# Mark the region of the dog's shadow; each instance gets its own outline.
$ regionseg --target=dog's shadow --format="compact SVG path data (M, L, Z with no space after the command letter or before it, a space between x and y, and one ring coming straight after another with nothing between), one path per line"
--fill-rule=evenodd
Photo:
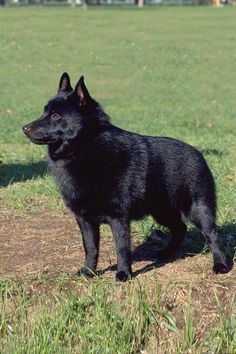
M143 243L134 248L132 255L133 264L134 263L145 261L151 262L141 268L133 272L133 279L139 275L150 271L156 268L160 268L168 263L172 263L178 259L183 259L187 257L193 257L196 255L204 253L209 253L210 251L202 234L198 230L194 229L186 234L185 240L176 255L170 259L165 259L163 256L161 260L158 260L158 254L162 254L162 250L168 242L170 238L168 235L164 235L161 231L157 231L157 234L153 234L145 239ZM236 224L226 224L219 229L220 240L221 246L226 256L226 259L229 272L233 267L233 260L236 254ZM117 265L114 264L98 273L102 274L108 271L113 271L117 270Z
M4 164L0 162L0 187L7 187L7 186L17 182L21 182L39 177L43 177L47 172L47 167L46 162L42 161L37 162L29 164L14 163L8 164Z

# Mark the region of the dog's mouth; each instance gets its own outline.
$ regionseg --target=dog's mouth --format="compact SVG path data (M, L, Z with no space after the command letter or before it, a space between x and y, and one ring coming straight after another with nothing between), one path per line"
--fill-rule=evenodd
M38 136L34 135L32 130L26 126L25 125L22 129L24 133L34 144L43 145L47 145L54 144L58 142L58 140L54 138L55 139L46 137Z
M41 145L49 145L53 144L58 143L58 141L54 139L55 140L48 140L45 138L38 138L32 137L28 135L27 136L34 144Z

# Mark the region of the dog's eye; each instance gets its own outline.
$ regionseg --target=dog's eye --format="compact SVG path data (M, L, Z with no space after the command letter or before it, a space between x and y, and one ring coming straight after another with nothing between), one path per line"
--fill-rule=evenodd
M55 112L54 111L50 117L52 121L57 122L61 119L61 116L57 113Z

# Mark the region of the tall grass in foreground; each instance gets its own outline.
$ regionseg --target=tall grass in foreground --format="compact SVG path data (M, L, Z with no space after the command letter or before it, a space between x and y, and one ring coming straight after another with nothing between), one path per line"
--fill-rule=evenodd
M76 281L64 278L55 280L47 279L28 284L18 283L8 280L0 279L0 294L1 298L0 311L0 353L138 353L142 351L164 353L203 353L235 353L236 347L235 302L232 302L230 311L226 312L216 294L214 300L218 315L213 326L206 328L203 334L200 319L194 319L195 307L193 301L191 286L186 284L187 305L182 307L182 314L179 318L175 311L166 300L166 296L172 292L173 285L162 289L158 283L153 284L152 292L135 280L127 284L117 285L110 281L98 279L89 283L84 280Z

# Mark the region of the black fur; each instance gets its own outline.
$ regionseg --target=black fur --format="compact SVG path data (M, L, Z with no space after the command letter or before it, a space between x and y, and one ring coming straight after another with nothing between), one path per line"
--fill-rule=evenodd
M146 215L152 215L156 222L169 228L172 234L172 241L163 254L167 257L172 257L184 238L186 226L183 220L188 219L203 233L210 245L212 251L214 264L213 269L217 274L228 271L223 254L218 245L218 236L215 223L216 203L214 181L211 173L201 153L193 147L183 142L171 138L142 136L131 132L125 131L111 124L110 119L100 106L90 95L81 77L73 91L68 74L64 73L61 78L57 95L49 101L44 110L42 117L23 127L23 131L35 144L48 144L48 159L49 167L55 177L65 203L74 213L82 233L85 252L85 266L79 272L90 276L95 273L99 252L99 225L104 222L111 226L116 245L118 269L116 276L117 280L124 281L131 277L130 220L142 218Z

